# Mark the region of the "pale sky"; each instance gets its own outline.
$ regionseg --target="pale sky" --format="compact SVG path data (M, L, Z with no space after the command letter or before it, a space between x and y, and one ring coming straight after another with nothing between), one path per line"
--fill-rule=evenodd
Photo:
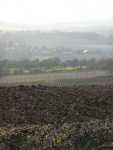
M0 20L11 22L20 23L47 23L66 22L73 22L90 19L94 19L102 16L106 16L113 15L113 0L0 0Z

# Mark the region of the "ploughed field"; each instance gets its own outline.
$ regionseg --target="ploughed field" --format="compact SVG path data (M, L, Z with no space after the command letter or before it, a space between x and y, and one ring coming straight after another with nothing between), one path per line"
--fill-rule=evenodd
M57 124L61 125L65 123L81 122L89 120L94 120L96 119L105 120L109 118L113 119L113 84L109 85L90 85L84 86L86 85L76 86L67 86L63 87L49 86L40 85L36 86L23 86L23 85L12 87L0 87L0 126L22 126L38 124L40 125L53 124Z

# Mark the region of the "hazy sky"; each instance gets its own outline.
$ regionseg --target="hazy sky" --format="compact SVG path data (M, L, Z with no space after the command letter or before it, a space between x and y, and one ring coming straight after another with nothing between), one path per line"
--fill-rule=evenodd
M98 17L105 16L113 15L113 0L0 0L0 20L13 22L20 23L47 23L66 22L74 22L92 18L93 19Z

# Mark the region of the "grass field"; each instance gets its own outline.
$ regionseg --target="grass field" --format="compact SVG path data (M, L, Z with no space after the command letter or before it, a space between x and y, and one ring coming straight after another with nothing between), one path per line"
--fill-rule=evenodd
M74 70L81 69L87 69L87 66L73 66L75 67L69 66L64 67L62 66L58 66L54 67L47 67L49 68L45 67L41 67L41 70L39 71L47 73L46 72L60 71L62 71L67 70L65 71L70 71L74 69ZM6 67L6 71L7 69L8 71L10 74L14 74L16 70L17 72L21 69L22 71L22 73L30 73L31 70L36 69L38 68L9 68L8 70Z
M78 39L67 37L59 37L47 36L44 36L40 37L36 37L38 38L34 37L35 38L31 37L25 38L25 42L28 44L30 44L34 46L38 45L38 47L42 47L44 45L47 47L52 47L50 48L62 46L66 48L79 48L83 46L81 45L97 45L96 47L98 48L99 45L104 45L108 46L104 41L98 40L100 41L96 40L86 40L88 39L84 40L82 39Z
M50 55L46 56L41 56L37 55L39 56L35 55L33 56L32 56L31 60L39 59L40 61L43 60L51 58L55 57Z
M104 49L102 48L106 49L104 48L112 49L113 47L113 45L105 45L101 44L103 45L80 45L84 47L86 46L90 48L93 48L91 47L95 48L99 48L102 49L100 48Z

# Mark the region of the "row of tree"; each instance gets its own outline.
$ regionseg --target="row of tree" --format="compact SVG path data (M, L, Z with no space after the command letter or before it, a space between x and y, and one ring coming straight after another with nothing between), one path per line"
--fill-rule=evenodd
M14 61L8 60L4 60L0 61L0 74L2 75L4 70L11 68L15 68L20 69L19 72L20 73L24 72L22 70L22 68L32 69L31 70L32 73L41 72L41 68L43 67L47 69L48 69L59 66L63 66L64 68L64 69L68 66L74 67L73 68L74 71L75 67L76 66L80 66L82 70L83 65L84 66L87 66L87 69L100 69L109 70L111 73L112 75L113 69L113 59L111 58L107 59L105 58L101 58L97 60L93 58L94 59L86 60L87 59L80 60L76 59L63 61L63 62L58 58L50 58L46 60L42 60L40 61L39 59L33 60L23 60L19 61L13 60ZM19 73L17 72L19 71L15 72L15 73ZM6 72L5 72L6 74L8 73ZM34 71L33 69L34 67Z

